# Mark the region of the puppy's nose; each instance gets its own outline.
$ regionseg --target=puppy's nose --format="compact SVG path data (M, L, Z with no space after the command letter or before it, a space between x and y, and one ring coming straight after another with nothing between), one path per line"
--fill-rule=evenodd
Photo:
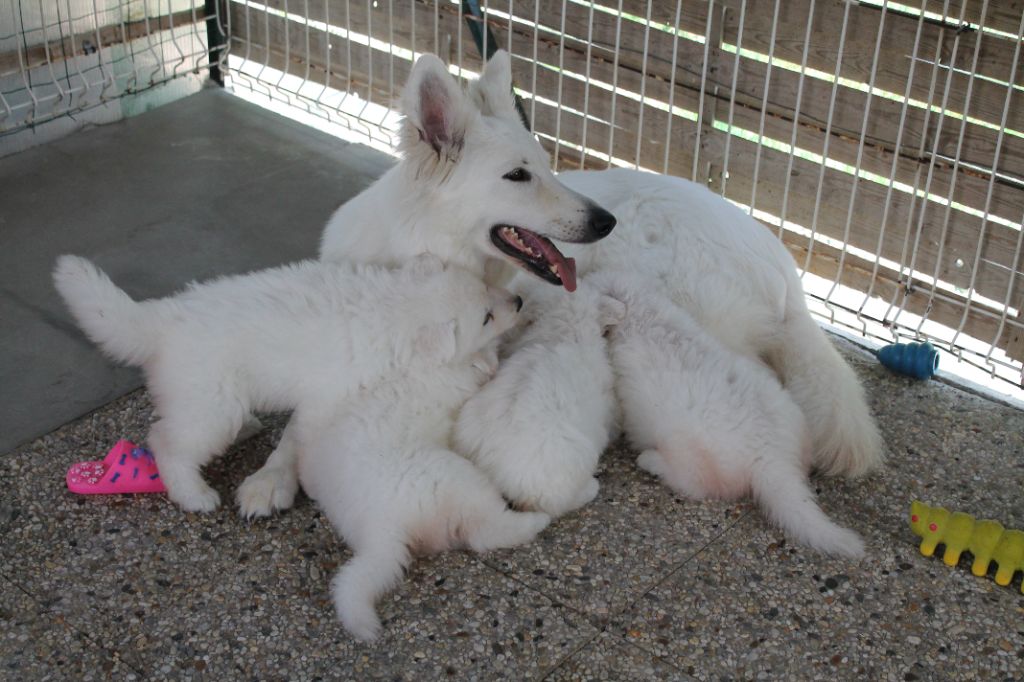
M522 297L517 295L514 300L515 300L516 311L517 313L521 311L523 307L524 303Z
M617 222L615 216L606 210L598 206L595 206L590 209L588 224L589 231L595 239L599 239L608 235L613 229Z

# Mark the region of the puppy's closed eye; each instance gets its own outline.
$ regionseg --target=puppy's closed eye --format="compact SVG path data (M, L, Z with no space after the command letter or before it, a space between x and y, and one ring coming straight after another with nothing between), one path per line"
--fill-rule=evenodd
M485 326L494 320L494 316L492 312L491 311L487 311L483 322L483 326Z

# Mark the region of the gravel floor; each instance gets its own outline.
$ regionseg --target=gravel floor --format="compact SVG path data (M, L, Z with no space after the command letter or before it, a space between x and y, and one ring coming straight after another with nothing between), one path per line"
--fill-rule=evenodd
M683 502L634 466L629 451L615 446L603 458L600 498L585 509L557 522L529 547L483 555L455 553L417 561L399 590L380 604L386 635L373 646L356 645L335 622L328 595L329 577L350 556L309 500L301 496L294 510L269 520L244 523L230 507L205 516L180 513L162 496L80 497L67 493L62 480L69 463L102 456L118 437L142 440L152 412L145 391L138 391L5 456L0 471L0 531L3 535L0 592L0 678L13 679L534 679L870 679L874 680L1017 679L1024 677L1024 605L1019 576L1009 588L970 574L966 557L956 569L919 555L905 519L913 497L1024 527L1024 413L934 381L921 383L890 375L863 351L838 340L867 385L891 454L887 470L862 482L817 481L822 504L831 515L865 535L871 556L860 563L828 559L786 543L749 503ZM237 447L209 469L208 478L225 499L271 450L284 421L276 417L264 432Z

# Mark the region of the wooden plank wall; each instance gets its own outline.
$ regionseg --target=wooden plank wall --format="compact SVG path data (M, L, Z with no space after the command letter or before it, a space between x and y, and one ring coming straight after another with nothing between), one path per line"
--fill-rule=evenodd
M1024 358L1022 319L1012 315L1024 307L1020 225L1024 212L1024 53L1018 46L1024 10L1020 1L984 4L975 0L910 0L906 4L926 10L925 20L908 11L845 0L733 0L648 2L641 0L498 0L487 4L488 21L500 46L512 49L516 86L534 96L523 99L536 132L556 156L559 168L606 166L607 158L708 183L729 198L833 240L827 243L788 229L781 233L801 268L893 302L893 309L921 314ZM475 73L482 64L456 2L435 0L264 0L271 13L231 0L232 52L385 104L394 102L411 66L404 51L432 52ZM277 13L299 14L359 34L349 43L342 31L326 32ZM393 47L372 47L362 35Z

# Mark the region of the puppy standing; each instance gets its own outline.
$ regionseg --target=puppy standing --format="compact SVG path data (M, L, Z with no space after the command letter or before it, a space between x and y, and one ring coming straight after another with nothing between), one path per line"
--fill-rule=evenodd
M610 333L611 357L617 373L616 388L622 407L625 430L635 448L642 450L636 464L665 481L673 490L692 499L716 498L733 499L752 493L768 516L795 541L827 553L851 557L862 557L865 547L857 534L832 522L817 505L807 480L812 454L803 413L765 365L725 349L665 297L636 282L633 274L594 275L589 281L626 303L625 320Z
M599 486L594 473L614 427L616 405L604 331L622 319L625 309L622 303L585 285L572 295L544 285L531 288L529 311L543 311L515 342L502 349L511 356L502 362L496 377L466 403L455 426L455 440L458 450L475 462L493 481L506 497L525 509L541 510L555 518L584 505L596 496Z
M424 365L358 393L339 410L324 410L315 405L299 407L294 416L299 456L298 466L301 485L322 509L355 554L333 580L333 596L337 612L345 628L359 640L370 641L379 634L381 625L374 606L378 598L397 583L414 554L433 554L450 548L467 547L477 552L529 542L551 520L547 514L511 512L493 484L471 464L448 449L453 421L462 403L492 375L498 361L493 352L432 367ZM476 347L480 349L513 323L523 300L509 296L475 321L480 333Z
M508 293L488 289L477 277L460 270L444 271L438 258L420 257L398 272L379 267L306 262L192 285L178 296L136 303L87 260L69 255L58 258L54 275L56 286L86 334L115 360L143 367L157 416L148 438L170 498L187 511L210 511L219 504L219 495L203 481L200 469L230 444L251 412L294 409L305 401L330 405L399 368L463 358L467 339L479 342L478 326L490 308L507 304Z

